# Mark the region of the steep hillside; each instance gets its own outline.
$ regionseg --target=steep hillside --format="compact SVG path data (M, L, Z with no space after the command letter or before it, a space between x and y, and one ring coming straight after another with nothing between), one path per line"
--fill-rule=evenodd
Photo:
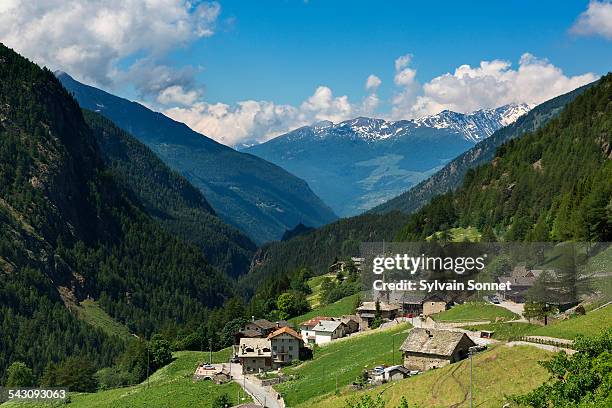
M455 192L437 197L413 216L398 238L417 241L438 231L457 226L477 226L481 231L487 230L488 240L495 237L512 241L582 240L595 241L610 241L612 237L612 131L612 74L608 74L566 106L559 116L543 127L518 139L513 139L499 147L491 163L467 172L462 186Z
M307 181L314 191L341 216L350 216L358 214L393 197L432 174L449 160L473 146L475 142L484 139L501 127L511 123L529 110L528 105L508 105L503 107L466 114L446 111L416 120L389 121L361 117L336 124L327 121L300 128L262 144L250 147L246 151L278 165Z
M425 407L469 407L469 397L470 365L467 359L460 362L427 372L402 380L364 391L356 391L346 388L336 395L331 393L321 398L314 398L295 406L318 408L344 408L350 400L358 400L368 394L374 401L380 394L387 407L401 407L402 396L406 398L410 406ZM496 346L490 350L475 355L473 361L473 407L498 408L507 403L509 395L530 391L548 379L549 373L537 362L549 359L552 355L551 352L528 346Z
M235 228L230 226L220 219L198 189L194 187L181 175L171 170L146 146L116 126L109 120L98 114L85 110L84 115L87 123L93 131L105 162L112 171L114 176L128 189L134 192L136 197L143 205L146 212L160 223L170 232L188 242L192 242L202 249L208 262L230 276L237 276L247 272L256 247L251 240Z
M459 188L467 171L492 160L498 147L502 144L512 139L533 131L544 125L550 120L558 115L565 105L573 100L592 85L587 85L538 105L526 114L520 117L513 123L498 130L488 138L480 141L472 148L456 157L431 176L400 195L372 209L372 212L381 213L396 210L408 213L412 213L426 204L435 196Z
M83 108L97 112L106 117L150 148L171 168L184 176L201 191L220 217L249 235L254 240L259 243L281 238L282 234L301 222L311 226L320 226L336 219L335 214L313 193L305 182L277 166L250 154L240 153L191 130L185 125L140 105L78 82L65 73L57 73L61 82L75 97Z
M189 322L206 321L210 308L218 307L233 293L225 277L207 264L199 248L185 243L167 233L141 210L141 204L135 201L104 165L95 137L86 124L79 106L50 71L42 69L0 44L0 199L0 341L0 379L4 379L6 367L14 361L24 361L38 376L49 361L60 361L71 355L81 356L98 368L111 363L123 346L121 341L77 319L68 309L83 299L92 298L114 319L126 325L131 332L146 336L166 325L180 326Z
M254 287L256 282L263 282L259 287L259 296L263 299L275 297L275 291L288 284L288 276L298 268L306 267L315 275L324 274L335 258L358 256L361 242L392 240L399 232L410 216L398 212L394 212L383 215L373 214L365 214L360 216L342 219L302 235L297 236L286 241L270 243L261 247L255 257L249 274L243 277L240 282L242 288L246 291Z

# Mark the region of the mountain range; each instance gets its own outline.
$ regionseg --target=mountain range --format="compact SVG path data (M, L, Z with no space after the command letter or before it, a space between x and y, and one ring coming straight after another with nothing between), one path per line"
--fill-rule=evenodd
M512 104L493 109L481 110L466 114L448 111L414 120L391 121L362 117L335 124L328 120L300 128L261 144L249 147L243 150L280 166L307 181L315 193L325 201L339 216L351 216L370 209L398 195L432 174L453 158L472 147L477 142L487 138L498 129L512 123L529 111L530 106L526 104Z
M200 190L217 214L225 221L239 228L257 243L280 239L284 233L300 223L310 226L320 226L336 219L334 212L312 192L307 183L278 166L253 155L236 151L192 130L188 127L142 105L116 96L96 88L78 82L64 72L56 72L57 77L68 91L72 93L82 107L98 113L111 120L122 129L132 135L147 146L173 170L179 173Z
M381 213L397 210L407 213L412 213L426 204L435 196L459 187L467 171L492 160L498 147L509 140L519 137L524 134L535 130L544 125L559 114L566 104L572 101L579 95L595 83L578 88L538 105L512 123L496 131L489 137L480 141L474 146L449 162L441 169L429 177L400 195L372 209L371 211Z

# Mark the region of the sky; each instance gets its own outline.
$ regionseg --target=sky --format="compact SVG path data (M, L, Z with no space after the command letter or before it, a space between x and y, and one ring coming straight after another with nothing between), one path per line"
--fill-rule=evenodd
M79 80L146 105L188 125L200 132L230 146L262 142L298 127L324 120L338 122L362 115L394 120L416 118L448 109L464 113L511 103L537 104L589 82L610 71L612 64L612 3L608 1L561 1L459 2L284 0L236 1L134 0L1 0L0 5L0 41L38 63L54 70L64 70Z

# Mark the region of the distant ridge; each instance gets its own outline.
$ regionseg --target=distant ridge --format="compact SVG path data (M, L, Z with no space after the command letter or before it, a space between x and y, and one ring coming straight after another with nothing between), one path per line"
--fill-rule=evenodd
M280 239L283 233L300 222L314 226L320 226L336 219L334 212L313 193L307 183L275 165L252 155L238 152L190 129L186 126L146 107L76 81L67 74L57 72L57 76L65 87L72 92L82 108L97 112L106 117L150 148L171 168L184 176L199 189L220 217L249 235L257 243Z
M336 213L342 216L356 215L383 203L424 179L436 171L449 160L472 147L475 143L488 137L499 128L513 122L531 108L525 104L512 104L493 109L487 109L465 114L448 111L414 120L387 121L382 119L360 117L335 124L329 121L322 121L310 126L300 128L261 144L249 147L243 150L276 164L307 181L316 194L329 204Z
M519 137L524 134L535 130L544 125L553 118L557 116L564 107L587 89L595 84L596 82L576 89L570 92L547 101L535 107L528 113L520 117L513 123L496 131L488 138L481 141L467 151L459 155L434 174L400 195L372 209L371 212L382 213L393 211L401 211L407 213L412 213L424 205L435 196L457 188L461 183L466 173L469 169L488 162L493 159L497 147L509 140Z

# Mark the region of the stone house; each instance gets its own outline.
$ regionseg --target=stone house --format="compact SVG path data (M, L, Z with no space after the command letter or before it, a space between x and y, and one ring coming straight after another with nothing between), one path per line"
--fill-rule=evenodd
M408 336L400 348L403 353L404 361L404 367L410 370L426 371L430 369L443 367L444 366L464 359L468 356L469 348L476 345L465 333L455 331L415 328L410 331Z
M361 330L369 328L372 322L376 316L376 302L363 302L362 305L357 308L357 315L361 320ZM399 306L394 304L390 304L385 302L380 301L379 303L381 316L382 320L391 320L395 319L398 314Z
M302 337L295 331L288 327L283 327L268 335L268 339L270 342L272 353L273 365L283 365L288 364L295 360L299 360L300 348L303 343Z
M517 303L525 303L525 296L527 292L536 282L539 276L546 271L540 270L529 270L523 265L519 265L514 267L510 275L500 276L497 278L497 282L501 283L505 283L509 282L511 285L511 290L507 291L500 291L497 293L500 298L513 301ZM554 274L553 269L545 272Z
M252 373L257 373L263 371L267 371L273 369L272 352L270 341L266 338L242 338L238 346L236 355L240 362L243 374Z
M424 316L428 316L445 311L447 308L448 303L445 297L436 293L429 295L424 298L422 304L422 313Z
M442 294L434 293L429 294L425 293L404 291L386 292L381 291L378 295L378 299L384 299L387 303L397 305L399 314L405 317L415 317L421 315L428 316L446 310L450 301L448 297Z
M258 332L261 337L265 337L269 334L275 330L282 327L286 327L287 323L284 321L275 322L271 322L265 319L256 319L252 318L250 322L246 323L244 327L241 331L244 332Z
M344 315L339 318L335 318L334 320L338 320L342 322L346 326L345 329L345 334L350 334L359 331L360 324L360 320L358 316L354 315Z

